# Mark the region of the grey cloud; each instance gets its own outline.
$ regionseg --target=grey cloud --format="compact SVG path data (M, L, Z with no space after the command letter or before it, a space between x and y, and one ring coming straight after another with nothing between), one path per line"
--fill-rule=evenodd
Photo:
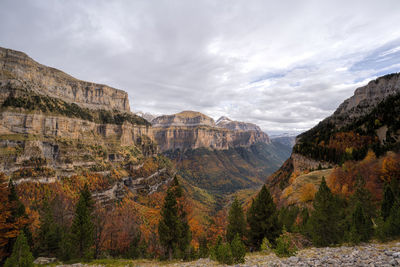
M121 1L91 0L86 1L62 0L58 1L42 0L1 0L0 5L0 45L25 52L40 62L60 69L80 79L104 83L127 91L130 96L132 109L161 114L167 114L189 109L201 111L215 118L225 114L231 118L258 123L266 132L293 131L304 131L333 112L342 101L353 94L354 89L380 73L400 70L400 66L396 65L400 56L394 49L399 43L400 31L394 25L398 25L400 4L398 0L376 1L271 1L180 1L176 0L152 1Z

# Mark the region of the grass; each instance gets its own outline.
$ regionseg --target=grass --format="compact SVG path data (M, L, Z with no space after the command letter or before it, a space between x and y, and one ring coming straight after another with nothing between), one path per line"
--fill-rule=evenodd
M318 190L320 184L323 176L326 178L330 175L333 169L327 169L323 170L319 170L298 176L290 186L284 190L288 190L289 187L293 189L293 191L286 195L287 202L292 204L300 202L301 187L302 189L303 185L305 185L310 183L314 185L317 190Z

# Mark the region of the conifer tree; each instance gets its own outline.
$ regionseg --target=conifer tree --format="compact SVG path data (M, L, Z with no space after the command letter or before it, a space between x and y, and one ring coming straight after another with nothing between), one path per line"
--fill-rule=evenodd
M356 207L352 215L352 221L351 225L350 238L353 243L365 242L369 241L373 233L373 225L371 220L369 216L365 215L361 202L357 202Z
M84 187L80 193L80 197L76 206L75 217L74 217L71 229L71 234L72 242L77 251L76 250L76 255L80 258L84 257L89 258L91 257L91 248L94 243L94 226L93 222L92 213L94 208L94 204L87 183Z
M40 219L39 232L38 237L37 252L42 255L47 256L54 256L58 254L59 250L59 244L61 240L61 230L59 226L55 223L53 213L46 197L43 204L42 213Z
M341 229L340 225L341 221L341 214L339 208L339 202L337 198L333 195L331 191L327 185L324 176L318 191L315 196L313 204L314 210L311 215L309 220L311 232L311 237L314 245L319 246L326 246L338 243L341 237Z
M207 258L209 255L209 251L207 239L205 236L201 236L199 242L199 257L202 258Z
M12 182L7 185L6 178L4 174L0 173L0 266L4 261L5 257L11 254L13 246L19 234L20 230L25 230L29 235L30 233L28 228L29 220L25 213L25 209L23 205L19 200Z
M244 263L245 261L246 248L238 232L235 236L231 243L231 249L234 263Z
M33 261L34 259L31 252L25 236L23 231L21 231L13 247L12 253L10 257L6 260L4 267L33 267Z
M276 207L274 202L270 194L265 185L264 185L261 190L253 201L247 215L247 221L249 225L250 229L248 237L250 243L254 248L259 249L262 241L264 237L267 237L269 241L273 244L275 244L275 240L279 235L281 231L281 228L278 222L278 217Z
M191 239L191 235L189 225L188 225L186 212L184 211L182 203L178 203L177 199L182 198L183 194L182 190L176 177L175 177L171 186L167 191L167 194L165 198L164 205L161 211L161 217L158 228L160 242L165 249L170 260L174 257L182 257L190 243Z
M245 234L246 228L246 222L242 206L240 204L236 196L230 208L228 216L228 223L226 235L226 239L230 244L238 233L238 235L242 241Z
M390 186L388 185L385 186L385 187L383 199L381 207L381 215L384 221L389 217L391 210L395 200L395 197Z

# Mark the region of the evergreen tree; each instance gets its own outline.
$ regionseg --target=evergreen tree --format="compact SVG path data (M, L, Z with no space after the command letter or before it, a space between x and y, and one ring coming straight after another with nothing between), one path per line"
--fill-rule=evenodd
M246 248L243 242L241 237L240 236L237 232L232 242L231 243L231 249L234 263L244 263L245 261Z
M189 225L188 225L186 212L184 211L182 203L178 203L177 198L182 198L183 194L182 190L176 177L175 177L171 187L167 190L167 194L165 198L164 205L161 211L161 219L158 228L160 242L165 249L170 260L174 257L182 257L189 245L191 240L191 235Z
M13 247L12 253L10 257L6 260L4 267L33 267L33 261L34 259L31 252L25 236L23 231L21 231Z
M55 223L53 213L47 199L46 198L43 204L42 213L40 219L40 225L38 237L37 247L37 251L40 255L47 256L53 256L58 255L59 249L59 244L61 240L61 230L59 226Z
M21 201L20 201L16 191L15 186L12 180L10 178L8 186L8 194L7 196L8 200L8 204L10 208L11 212L7 218L7 223L13 225L18 225L15 230L15 234L9 235L8 242L5 246L4 250L7 255L11 254L13 246L16 241L19 230L23 230L28 243L30 246L32 243L32 235L29 229L29 220L25 210L25 207Z
M248 211L247 217L247 221L249 225L250 229L248 236L250 244L258 250L264 237L267 237L269 241L273 244L275 244L275 240L279 235L281 231L281 228L278 222L278 217L276 207L270 194L265 185L264 185L261 190L253 201L251 206Z
M395 200L395 197L390 186L388 185L385 186L385 187L383 200L381 206L381 215L384 221L389 217L391 210Z
M350 234L350 238L353 243L365 242L369 241L373 233L373 225L371 220L370 217L365 215L361 202L357 202L356 207L352 215L352 221Z
M400 234L400 202L399 200L395 200L395 202L385 223L385 228L386 236L390 238L397 238Z
M341 213L339 209L339 201L332 193L325 181L324 176L318 191L315 196L313 204L314 210L311 215L309 221L311 231L310 232L313 243L317 246L326 246L340 242L341 232Z
M204 236L202 236L199 241L199 257L202 258L207 258L209 256L209 252L207 238Z
M238 234L242 241L245 234L246 228L246 222L242 206L240 204L236 196L230 208L228 218L228 223L226 235L226 239L230 244L237 234Z
M87 183L84 187L80 193L80 197L76 206L76 210L71 229L71 233L72 243L76 249L76 255L80 258L91 258L91 249L94 243L94 228L92 214L94 208L94 204Z

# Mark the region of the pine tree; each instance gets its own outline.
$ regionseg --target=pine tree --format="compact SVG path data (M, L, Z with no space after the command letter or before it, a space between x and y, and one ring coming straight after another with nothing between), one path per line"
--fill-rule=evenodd
M392 207L390 213L390 214L387 218L385 225L386 236L390 238L397 238L400 234L400 202L399 200L395 200L395 202Z
M170 260L175 256L179 258L183 256L191 241L191 235L189 226L187 220L187 215L183 208L182 203L178 203L177 199L183 200L183 191L176 177L175 177L171 187L167 190L167 194L165 198L164 205L161 211L161 219L158 228L160 242L165 249Z
M281 231L281 228L278 222L278 217L276 207L270 194L265 185L264 185L259 193L253 201L247 215L247 221L249 225L250 229L249 235L248 235L250 244L258 250L264 237L267 237L269 241L273 244L275 244L275 240L279 235Z
M16 196L15 191L11 192L10 183L7 187L6 178L4 174L0 173L0 266L4 261L5 257L11 254L13 245L16 239L19 234L20 230L27 229L29 222L27 216L16 216L17 212L21 210L19 207L18 202L14 200L15 196Z
M341 221L341 213L339 209L339 201L332 193L325 181L324 176L318 191L315 196L313 204L314 210L311 215L309 220L311 232L311 236L313 243L317 246L326 246L340 242L341 233L341 229L340 225Z
M230 244L237 234L239 234L240 239L243 240L244 234L245 236L246 226L246 222L242 206L240 204L237 198L235 198L233 202L229 211L228 219L228 223L226 235L226 239Z
M209 255L209 251L207 239L205 236L201 236L199 242L199 257L202 258L207 258Z
M45 199L43 204L41 217L40 218L39 235L37 245L37 250L40 255L49 256L54 256L58 254L59 250L59 244L61 240L61 230L54 220L53 212L49 204L47 199Z
M352 221L350 234L350 238L353 243L365 242L369 241L373 233L373 225L371 220L370 217L365 215L361 202L357 202L356 207L352 215Z
M34 259L31 252L25 236L23 231L21 231L13 247L12 253L10 257L6 260L4 267L33 267L33 261Z
M231 243L231 249L234 263L244 263L245 261L246 248L238 232L235 236Z
M93 201L87 183L84 187L80 193L80 197L76 206L76 210L71 229L71 234L72 242L76 251L76 255L80 258L91 258L91 248L94 243L94 228L92 214L94 207Z
M382 200L381 211L381 215L384 221L389 217L391 210L395 200L395 197L390 186L388 185L385 186L383 201Z

